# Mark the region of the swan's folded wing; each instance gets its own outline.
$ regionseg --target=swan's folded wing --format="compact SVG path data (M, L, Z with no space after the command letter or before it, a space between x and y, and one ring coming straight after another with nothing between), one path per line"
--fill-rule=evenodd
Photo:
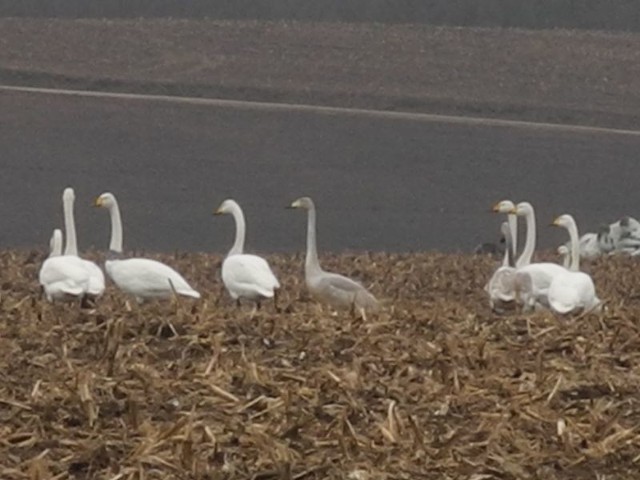
M228 257L223 264L223 280L231 285L241 285L247 288L253 288L261 295L271 297L274 289L280 288L280 284L265 259L255 255L241 254Z
M90 278L88 272L78 257L58 256L49 258L44 262L39 273L39 280L42 285L60 282L72 282L86 289Z
M194 296L199 295L186 281L179 273L167 265L151 259L139 258L134 258L123 260L117 260L109 262L112 268L108 268L113 279L120 287L126 290L135 290L152 294L158 294L171 292L172 288L176 290L177 293Z
M322 277L318 280L316 285L317 293L322 296L328 296L335 301L347 306L356 303L356 305L365 308L377 308L378 302L376 298L363 286L357 282L341 275L331 273L323 272Z

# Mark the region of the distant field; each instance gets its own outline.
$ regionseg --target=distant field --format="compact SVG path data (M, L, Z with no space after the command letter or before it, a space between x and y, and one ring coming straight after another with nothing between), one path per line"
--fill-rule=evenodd
M497 117L640 129L640 34L573 31L537 31L366 24L183 20L88 20L0 19L0 83L161 93L282 102L293 102L410 111Z

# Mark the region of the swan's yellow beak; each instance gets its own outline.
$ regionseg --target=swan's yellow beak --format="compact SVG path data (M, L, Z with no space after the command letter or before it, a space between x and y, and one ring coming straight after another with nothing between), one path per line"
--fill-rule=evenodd
M517 207L515 207L511 209L506 213L511 214L516 214L517 216Z
M224 212L220 209L222 208L220 208L216 209L213 213L213 215L222 215Z
M499 209L500 203L496 203L492 208L492 211L495 212L499 212Z
M299 200L296 200L288 206L285 208L293 209L300 208L300 204Z
M97 197L94 201L93 207L102 207L103 205L103 199L101 197Z
M551 226L560 226L560 217L556 217L558 218L555 218L553 222L552 221Z

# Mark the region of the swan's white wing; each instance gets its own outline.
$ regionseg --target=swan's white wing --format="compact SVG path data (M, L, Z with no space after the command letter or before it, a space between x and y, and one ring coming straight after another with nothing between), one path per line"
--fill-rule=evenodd
M522 279L527 279L526 286L521 288L521 294L526 308L531 308L538 304L545 306L548 305L547 293L550 285L554 277L568 271L565 268L555 263L534 263L518 269L518 273L520 274Z
M274 296L274 289L280 288L280 284L265 259L255 255L245 254L238 254L227 257L224 261L222 267L222 278L225 285L233 298L243 297L255 299L258 297L265 297L270 298Z
M48 298L54 297L58 294L65 294L75 296L81 295L87 291L89 282L89 275L81 260L77 257L73 256L56 256L46 259L41 268L39 274L39 281L45 290Z
M549 304L554 311L561 314L571 313L576 310L591 309L600 303L595 292L595 287L590 276L582 272L568 272L558 275L553 280L548 291L548 298Z
M83 259L81 259L85 267L88 271L89 275L89 282L88 289L87 293L94 296L100 296L104 293L105 287L105 279L104 274L102 270L98 265L91 261Z
M180 274L170 267L158 261L142 258L134 258L122 260L111 260L106 262L106 271L119 288L126 292L141 298L169 298L173 295L172 284L177 294L200 299L200 294L192 288Z
M495 302L509 302L515 300L514 282L516 269L508 266L502 266L496 270L485 287L485 291L489 294L490 300L492 307Z
M580 257L589 259L599 257L602 253L597 233L586 233L580 238L579 245L580 253Z

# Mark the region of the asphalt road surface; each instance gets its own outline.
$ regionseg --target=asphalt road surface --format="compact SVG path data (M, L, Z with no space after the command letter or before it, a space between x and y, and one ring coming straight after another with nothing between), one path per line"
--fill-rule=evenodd
M248 227L247 250L260 252L301 251L305 246L306 217L303 212L284 209L297 197L308 194L317 202L320 251L370 250L381 251L471 251L479 242L496 240L502 218L489 212L492 205L503 198L531 201L537 209L539 242L542 247L554 246L566 237L547 226L558 213L573 213L584 232L626 214L640 217L640 135L629 132L604 131L404 115L243 105L230 102L216 104L0 91L0 247L46 247L53 227L62 226L61 192L68 185L76 190L76 222L81 250L91 247L107 249L109 237L108 213L91 207L94 197L108 190L118 197L123 217L125 249L170 252L176 250L224 252L232 245L234 230L232 217L212 217L213 210L227 197L235 198L245 210Z

